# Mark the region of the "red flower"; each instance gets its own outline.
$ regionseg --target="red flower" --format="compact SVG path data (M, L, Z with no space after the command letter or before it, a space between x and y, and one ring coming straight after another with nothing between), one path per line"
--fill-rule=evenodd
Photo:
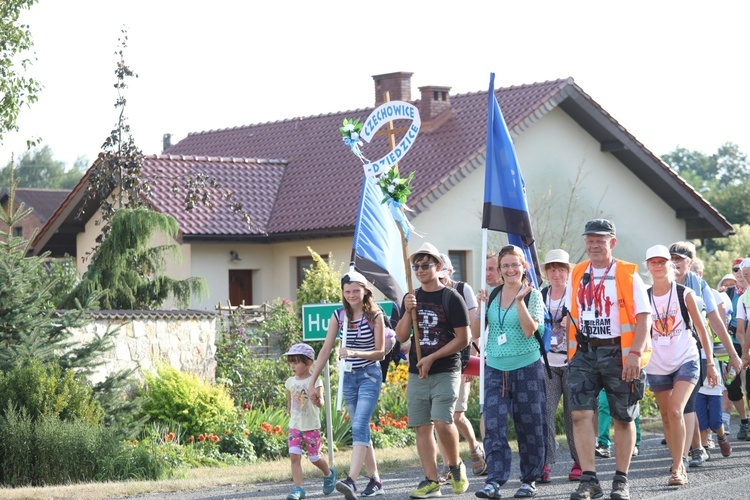
M228 435L230 432L230 430L228 429L226 430L225 431L225 435Z
M250 406L249 402L244 402L243 407L244 410L248 410L248 411L250 410Z
M188 441L191 443L193 443L195 440L194 436L190 435L192 436L189 436Z
M170 432L165 436L165 440L169 442L171 442L174 438L175 437L174 433Z
M201 441L205 441L206 440L206 436L204 434L200 434L199 436L199 440Z

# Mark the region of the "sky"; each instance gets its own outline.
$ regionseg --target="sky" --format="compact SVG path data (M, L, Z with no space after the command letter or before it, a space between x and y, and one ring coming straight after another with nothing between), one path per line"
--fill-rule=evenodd
M38 138L52 149L55 158L70 165L81 156L93 161L117 120L115 82L116 52L123 27L127 28L129 41L124 60L140 77L128 81L126 113L137 145L146 154L160 154L163 134L170 133L174 144L189 133L364 108L374 105L374 75L400 71L412 72L412 98L418 98L420 85L450 86L450 94L487 91L490 72L496 72L496 88L570 77L646 147L659 156L680 146L710 154L730 140L750 155L750 101L747 97L750 1L616 1L380 0L373 2L205 0L41 0L22 16L32 32L37 60L27 73L45 85L38 102L20 112L18 133L7 134L0 148L0 164L25 151L26 139Z

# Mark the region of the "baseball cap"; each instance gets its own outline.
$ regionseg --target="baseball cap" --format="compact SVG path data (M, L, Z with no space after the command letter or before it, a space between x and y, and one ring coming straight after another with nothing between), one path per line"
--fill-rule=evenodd
M453 270L452 262L447 254L440 253L440 257L443 262L443 268L439 271L438 276L440 278L448 277L449 271Z
M595 219L587 222L585 226L585 229L582 235L587 235L591 234L616 236L615 225L611 221L604 219Z
M307 344L303 343L299 343L295 344L285 353L281 356L298 355L302 355L307 357L314 362L315 354L313 348Z
M654 245L647 250L646 255L646 261L647 261L653 258L662 258L669 261L671 257L669 249L663 245Z
M735 266L739 266L739 264L741 264L744 259L742 258L735 258L732 265Z
M359 283L363 285L369 289L369 285L367 279L360 273L356 271L350 271L343 275L341 281L341 287L348 283Z
M426 254L431 256L435 258L439 263L444 264L439 252L435 246L425 241L418 250L410 255L410 262L414 265L415 257L419 254Z
M561 249L554 249L547 252L544 261L545 266L552 263L560 263L569 265L569 254L565 251Z

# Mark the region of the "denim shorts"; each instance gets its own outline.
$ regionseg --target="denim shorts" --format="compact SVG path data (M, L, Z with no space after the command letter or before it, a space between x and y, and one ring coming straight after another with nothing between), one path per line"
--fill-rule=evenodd
M352 446L371 446L370 431L370 421L378 401L382 383L382 368L377 362L358 369L343 373L343 395L352 426Z
M670 374L664 375L647 374L648 382L652 392L660 392L674 389L674 383L678 381L683 381L696 384L699 378L700 369L698 358L687 362L680 366L677 370Z

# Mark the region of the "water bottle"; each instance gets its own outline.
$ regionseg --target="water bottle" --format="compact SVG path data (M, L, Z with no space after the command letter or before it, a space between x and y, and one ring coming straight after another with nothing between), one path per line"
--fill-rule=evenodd
M730 367L726 375L725 384L727 385L731 384L734 379L736 375L736 371L734 367Z

